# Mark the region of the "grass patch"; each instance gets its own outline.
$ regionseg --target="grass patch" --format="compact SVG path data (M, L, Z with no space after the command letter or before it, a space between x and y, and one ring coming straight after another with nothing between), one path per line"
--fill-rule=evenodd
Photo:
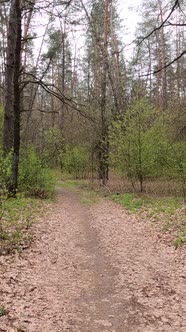
M71 189L75 188L80 187L83 182L80 180L76 180L68 179L63 181L59 181L58 180L57 185L64 188L71 188Z
M27 231L30 226L31 226L33 219L34 214L38 212L41 205L41 200L25 197L22 195L18 195L17 198L12 198L3 200L1 205L0 212L0 254L4 254L9 253L15 250L20 250L26 246L30 243L31 239Z
M132 212L136 212L143 204L143 199L139 197L140 198L136 198L132 196L134 195L127 193L123 193L125 194L114 194L112 195L112 199L116 202L120 204L127 209Z
M120 204L127 209L132 212L138 212L136 211L142 208L144 209L147 208L151 214L152 215L156 215L162 212L167 214L169 215L173 215L176 211L177 209L181 208L181 199L177 198L171 198L169 197L161 198L143 195L141 194L135 194L125 193L123 194L113 194L112 197L113 200Z
M83 180L79 180L67 179L66 180L57 182L57 186L59 186L63 188L67 188L71 190L76 192L80 198L80 202L83 204L93 204L97 202L98 196L95 191L93 191L90 185L87 181Z
M185 225L184 229L180 230L177 234L174 240L173 239L173 244L176 248L185 244L186 242L186 227Z
M0 317L6 315L7 313L6 309L4 307L0 307Z
M98 199L98 196L94 191L87 189L86 190L82 190L80 194L81 196L80 202L83 204L94 204L96 203Z
M149 197L151 198L146 198L144 201L144 206L150 208L151 212L152 215L162 213L164 213L171 216L172 215L174 215L177 210L177 209L181 208L182 204L181 203L181 199L177 198L167 197L162 198L164 197L159 198L155 197Z
M186 222L185 209L183 208L182 199L178 197L165 197L149 196L141 194L136 194L124 193L122 194L113 194L112 199L116 202L120 204L129 211L138 215L140 219L146 220L155 223L159 223L163 232L169 232L171 238L173 243L176 247L180 246L186 243Z

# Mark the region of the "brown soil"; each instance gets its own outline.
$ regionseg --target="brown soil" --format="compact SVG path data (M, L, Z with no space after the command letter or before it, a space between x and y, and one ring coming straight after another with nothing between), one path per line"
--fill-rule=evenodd
M176 250L167 243L162 241L158 233L149 223L139 222L118 205L108 200L101 199L95 204L81 204L78 194L65 189L59 189L57 203L50 206L44 217L33 226L34 240L30 248L19 254L8 256L0 256L0 307L7 309L7 314L0 317L0 332L61 332L65 331L76 332L176 332L186 332L186 268L185 264L186 252L184 248Z

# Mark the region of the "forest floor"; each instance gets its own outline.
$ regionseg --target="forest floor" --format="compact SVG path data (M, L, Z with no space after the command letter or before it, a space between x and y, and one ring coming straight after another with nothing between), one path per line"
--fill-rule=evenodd
M45 205L46 211L31 228L33 239L31 246L20 253L0 257L0 332L101 332L186 332L186 253L185 246L176 249L167 241L161 237L160 232L149 223L139 220L116 203L106 198L88 195L82 191L58 187L56 201Z

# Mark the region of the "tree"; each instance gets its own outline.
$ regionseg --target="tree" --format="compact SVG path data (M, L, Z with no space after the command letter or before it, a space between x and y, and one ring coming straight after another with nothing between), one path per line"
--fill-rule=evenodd
M153 143L149 137L149 133L155 118L155 113L153 108L141 98L135 100L129 107L125 113L117 119L113 121L110 131L110 141L111 149L110 158L111 162L121 173L129 178L134 186L136 181L138 181L140 193L144 191L144 183L146 178L154 176L155 174L153 147Z
M3 141L3 149L5 157L12 150L12 158L11 173L10 180L8 186L9 194L14 196L16 194L18 173L19 156L20 140L20 85L21 53L21 36L22 38L21 29L21 4L20 0L11 0L8 29L7 54L7 60L5 74L5 86L6 90L5 99L4 118Z
M97 0L89 4L89 8L85 7L83 0L81 2L85 12L88 23L88 28L86 40L87 51L85 60L87 65L84 65L84 71L85 79L84 88L87 92L87 100L88 108L93 111L93 116L95 119L95 125L97 128L97 134L98 138L93 144L98 163L98 176L104 185L108 179L108 168L109 170L108 159L109 144L108 137L108 129L111 119L119 113L125 111L126 105L126 72L124 60L120 43L117 37L117 29L119 26L119 21L117 13L116 6L114 1L109 1Z

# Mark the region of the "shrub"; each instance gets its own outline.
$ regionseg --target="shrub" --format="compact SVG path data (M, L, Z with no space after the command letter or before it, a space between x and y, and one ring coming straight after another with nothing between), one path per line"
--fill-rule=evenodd
M26 152L22 152L20 156L19 173L18 186L21 191L23 191L30 196L45 198L49 197L53 194L54 186L54 178L52 174L50 169L43 167L42 163L40 159L32 147L30 147Z
M126 113L122 117L117 120L113 122L112 127L110 131L110 147L111 151L110 156L111 163L120 170L123 174L128 176L132 181L136 179L140 182L140 190L143 191L143 183L145 178L151 176L152 166L154 165L153 158L151 141L146 136L148 131L152 126L155 115L155 111L148 105L142 100L140 100L129 108ZM153 146L154 144L154 137L153 139Z
M158 111L153 109L142 100L140 100L133 105L131 105L124 115L113 122L110 131L110 160L113 167L118 170L124 175L131 179L133 185L137 180L140 184L140 191L142 192L144 188L144 183L146 179L175 179L181 185L184 198L186 199L186 162L185 137L179 137L178 133L172 133L173 129L173 121L169 112L162 114Z
M0 197L2 198L3 195L5 195L7 186L8 180L10 176L11 170L11 153L9 153L4 159L2 156L2 152L0 149Z
M85 147L78 145L80 146L73 146L75 147L68 146L66 149L66 151L64 157L64 170L71 174L77 178L81 178L85 177L87 170L88 172L89 164L89 158L87 149Z
M4 114L3 113L3 109L1 105L0 106L0 145L2 141L2 132L3 130L2 131L3 127L3 118Z
M63 133L59 128L55 127L45 130L43 139L42 148L40 152L41 153L43 162L49 166L49 167L56 168L57 168L59 165L62 170L63 166L63 158L65 150L65 145L64 140Z

